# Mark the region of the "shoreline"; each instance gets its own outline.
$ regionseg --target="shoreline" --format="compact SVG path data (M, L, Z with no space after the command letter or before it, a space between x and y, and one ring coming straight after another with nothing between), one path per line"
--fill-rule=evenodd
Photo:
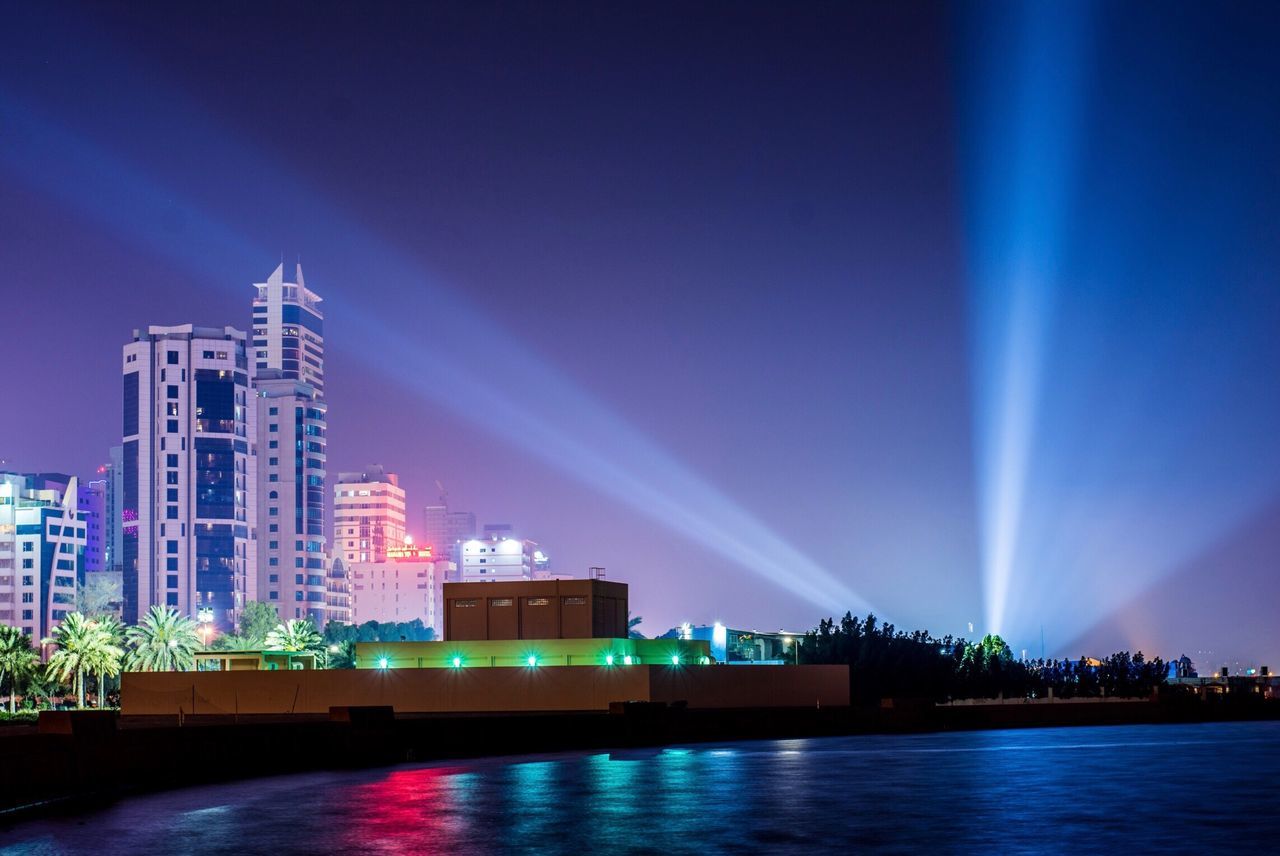
M1228 703L1141 700L1027 705L1012 702L947 707L924 702L896 700L878 707L808 708L687 709L651 704L624 704L611 713L394 714L384 708L354 708L329 715L188 716L180 727L173 717L127 717L93 711L91 717L62 717L55 726L0 726L0 767L23 773L0 783L0 830L41 816L72 816L106 807L119 799L177 789L281 775L560 752L645 750L664 746L720 742L1031 728L1180 724L1280 720L1280 702Z

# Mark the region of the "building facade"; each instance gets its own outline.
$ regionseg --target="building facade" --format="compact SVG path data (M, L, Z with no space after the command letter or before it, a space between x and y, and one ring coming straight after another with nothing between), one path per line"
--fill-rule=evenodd
M350 567L351 623L362 624L369 621L388 622L407 622L418 619L434 630L437 639L443 636L443 587L451 564L445 561L435 562L429 548L408 546L398 550L390 550L386 561L375 563L356 563Z
M294 283L285 282L282 263L275 269L266 282L254 284L256 291L252 304L253 322L252 350L254 370L278 369L283 377L307 382L322 398L324 387L324 351L323 316L319 308L322 298L306 288L300 263L296 268Z
M50 635L66 613L76 608L77 582L83 572L86 525L78 509L77 480L71 477L65 485L49 485L36 476L0 472L0 623L19 628L36 642Z
M493 526L485 526L485 536L464 541L458 547L460 580L464 582L509 582L533 579L536 566L535 554L540 552L537 543L511 534L505 524L497 524Z
M78 507L86 529L86 542L82 567L82 573L98 573L110 569L107 553L107 535L108 523L106 515L108 500L109 484L107 479L90 480L77 490Z
M329 618L327 603L329 563L325 531L326 406L318 391L307 382L283 377L279 369L259 369L254 382L257 413L256 457L258 508L257 527L258 583L259 598L275 606L282 620L309 618L321 629Z
M463 542L472 539L476 536L476 518L473 512L457 511L450 511L446 504L427 506L424 511L424 543L431 548L436 557L450 561L456 564L460 561L459 557L460 547Z
M245 601L257 599L256 546L252 530L256 520L256 481L250 445L255 433L256 413L250 388L245 334L233 328L207 328L187 325L136 330L132 341L123 347L122 539L121 550L125 622L134 623L153 605L167 605L194 619L201 609L212 609L216 628L224 633L232 630Z
M387 550L397 550L404 546L406 538L405 493L399 485L397 474L386 472L382 465L369 465L363 472L340 473L335 488L334 517L334 554L343 558L348 567L358 563L375 563L387 561Z
M123 519L122 512L123 490L123 446L112 446L109 451L109 459L104 472L107 487L105 509L104 533L105 545L104 556L108 571L119 572L121 568L121 554L123 539Z
M446 641L485 640L538 640L584 638L627 639L628 587L625 583L590 579L575 579L480 584L470 583L449 583L444 588Z

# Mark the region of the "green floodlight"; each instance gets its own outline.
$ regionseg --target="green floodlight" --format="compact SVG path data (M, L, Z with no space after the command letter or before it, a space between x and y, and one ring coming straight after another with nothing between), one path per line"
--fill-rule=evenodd
M459 656L453 656L451 663L452 667L456 669L462 667L462 658Z
M529 655L526 661L529 668L534 668L538 666L538 660L536 655Z

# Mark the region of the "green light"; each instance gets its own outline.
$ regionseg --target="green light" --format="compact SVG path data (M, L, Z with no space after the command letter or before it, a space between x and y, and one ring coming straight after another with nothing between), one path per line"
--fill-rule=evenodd
M625 665L632 665L633 659L631 655L624 655L623 661Z
M384 670L388 668L388 657L380 657L377 662L378 669Z
M678 654L672 656L671 660L673 665L680 665L680 658Z
M538 661L536 656L530 655L527 659L527 665L532 668L538 666Z
M461 668L462 664L462 658L458 656L452 657L452 664L453 668Z
M612 654L608 654L605 659L605 666L614 666L614 658Z

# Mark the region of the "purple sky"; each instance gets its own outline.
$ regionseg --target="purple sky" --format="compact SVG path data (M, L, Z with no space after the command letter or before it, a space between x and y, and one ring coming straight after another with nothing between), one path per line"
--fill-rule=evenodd
M600 565L631 585L632 608L655 634L682 620L801 629L844 607L821 608L584 480L572 461L547 461L490 427L505 416L455 393L435 359L450 354L496 388L534 365L627 425L899 624L944 633L984 629L970 335L973 189L985 142L972 128L981 45L965 16L929 4L823 5L438 6L409 18L402 4L224 4L200 9L101 5L20 10L0 42L0 111L19 132L0 142L0 341L5 342L6 418L0 421L0 454L10 468L91 472L120 437L119 349L136 326L190 322L248 327L251 284L300 254L309 286L325 297L330 473L376 462L402 474L414 532L440 478L455 508L474 510L481 522L509 522L546 546L560 572ZM1237 19L1149 27L1139 6L1127 20L1106 20L1083 63L1093 69L1072 235L1071 312L1086 318L1055 344L1055 370L1089 407L1048 406L1054 439L1127 397L1107 362L1075 361L1075 354L1148 355L1139 381L1157 405L1116 428L1117 442L1164 450L1129 480L1114 466L1084 484L1045 477L1033 499L1051 510L1065 493L1081 508L1114 494L1188 502L1131 530L1154 544L1200 501L1216 503L1202 538L1150 563L1123 597L1091 581L1086 556L1059 548L1052 562L1017 569L1028 581L1050 572L1072 595L1026 614L1013 647L1039 648L1025 628L1044 623L1050 655L1145 645L1149 653L1280 657L1262 594L1276 600L1277 471L1269 459L1245 488L1233 476L1276 425L1275 265L1277 114L1253 81L1275 77L1264 49L1277 17L1242 5ZM1233 356L1196 379L1147 348L1149 332L1194 329L1207 352ZM1163 255L1180 270L1207 224L1230 222L1234 231L1214 263L1187 280L1135 265ZM573 400L525 389L539 417L569 434L594 430ZM1056 438L1044 473L1075 471ZM405 340L394 361L382 358L383 335ZM1183 419L1205 391L1204 424ZM1173 332L1161 347L1189 353Z

